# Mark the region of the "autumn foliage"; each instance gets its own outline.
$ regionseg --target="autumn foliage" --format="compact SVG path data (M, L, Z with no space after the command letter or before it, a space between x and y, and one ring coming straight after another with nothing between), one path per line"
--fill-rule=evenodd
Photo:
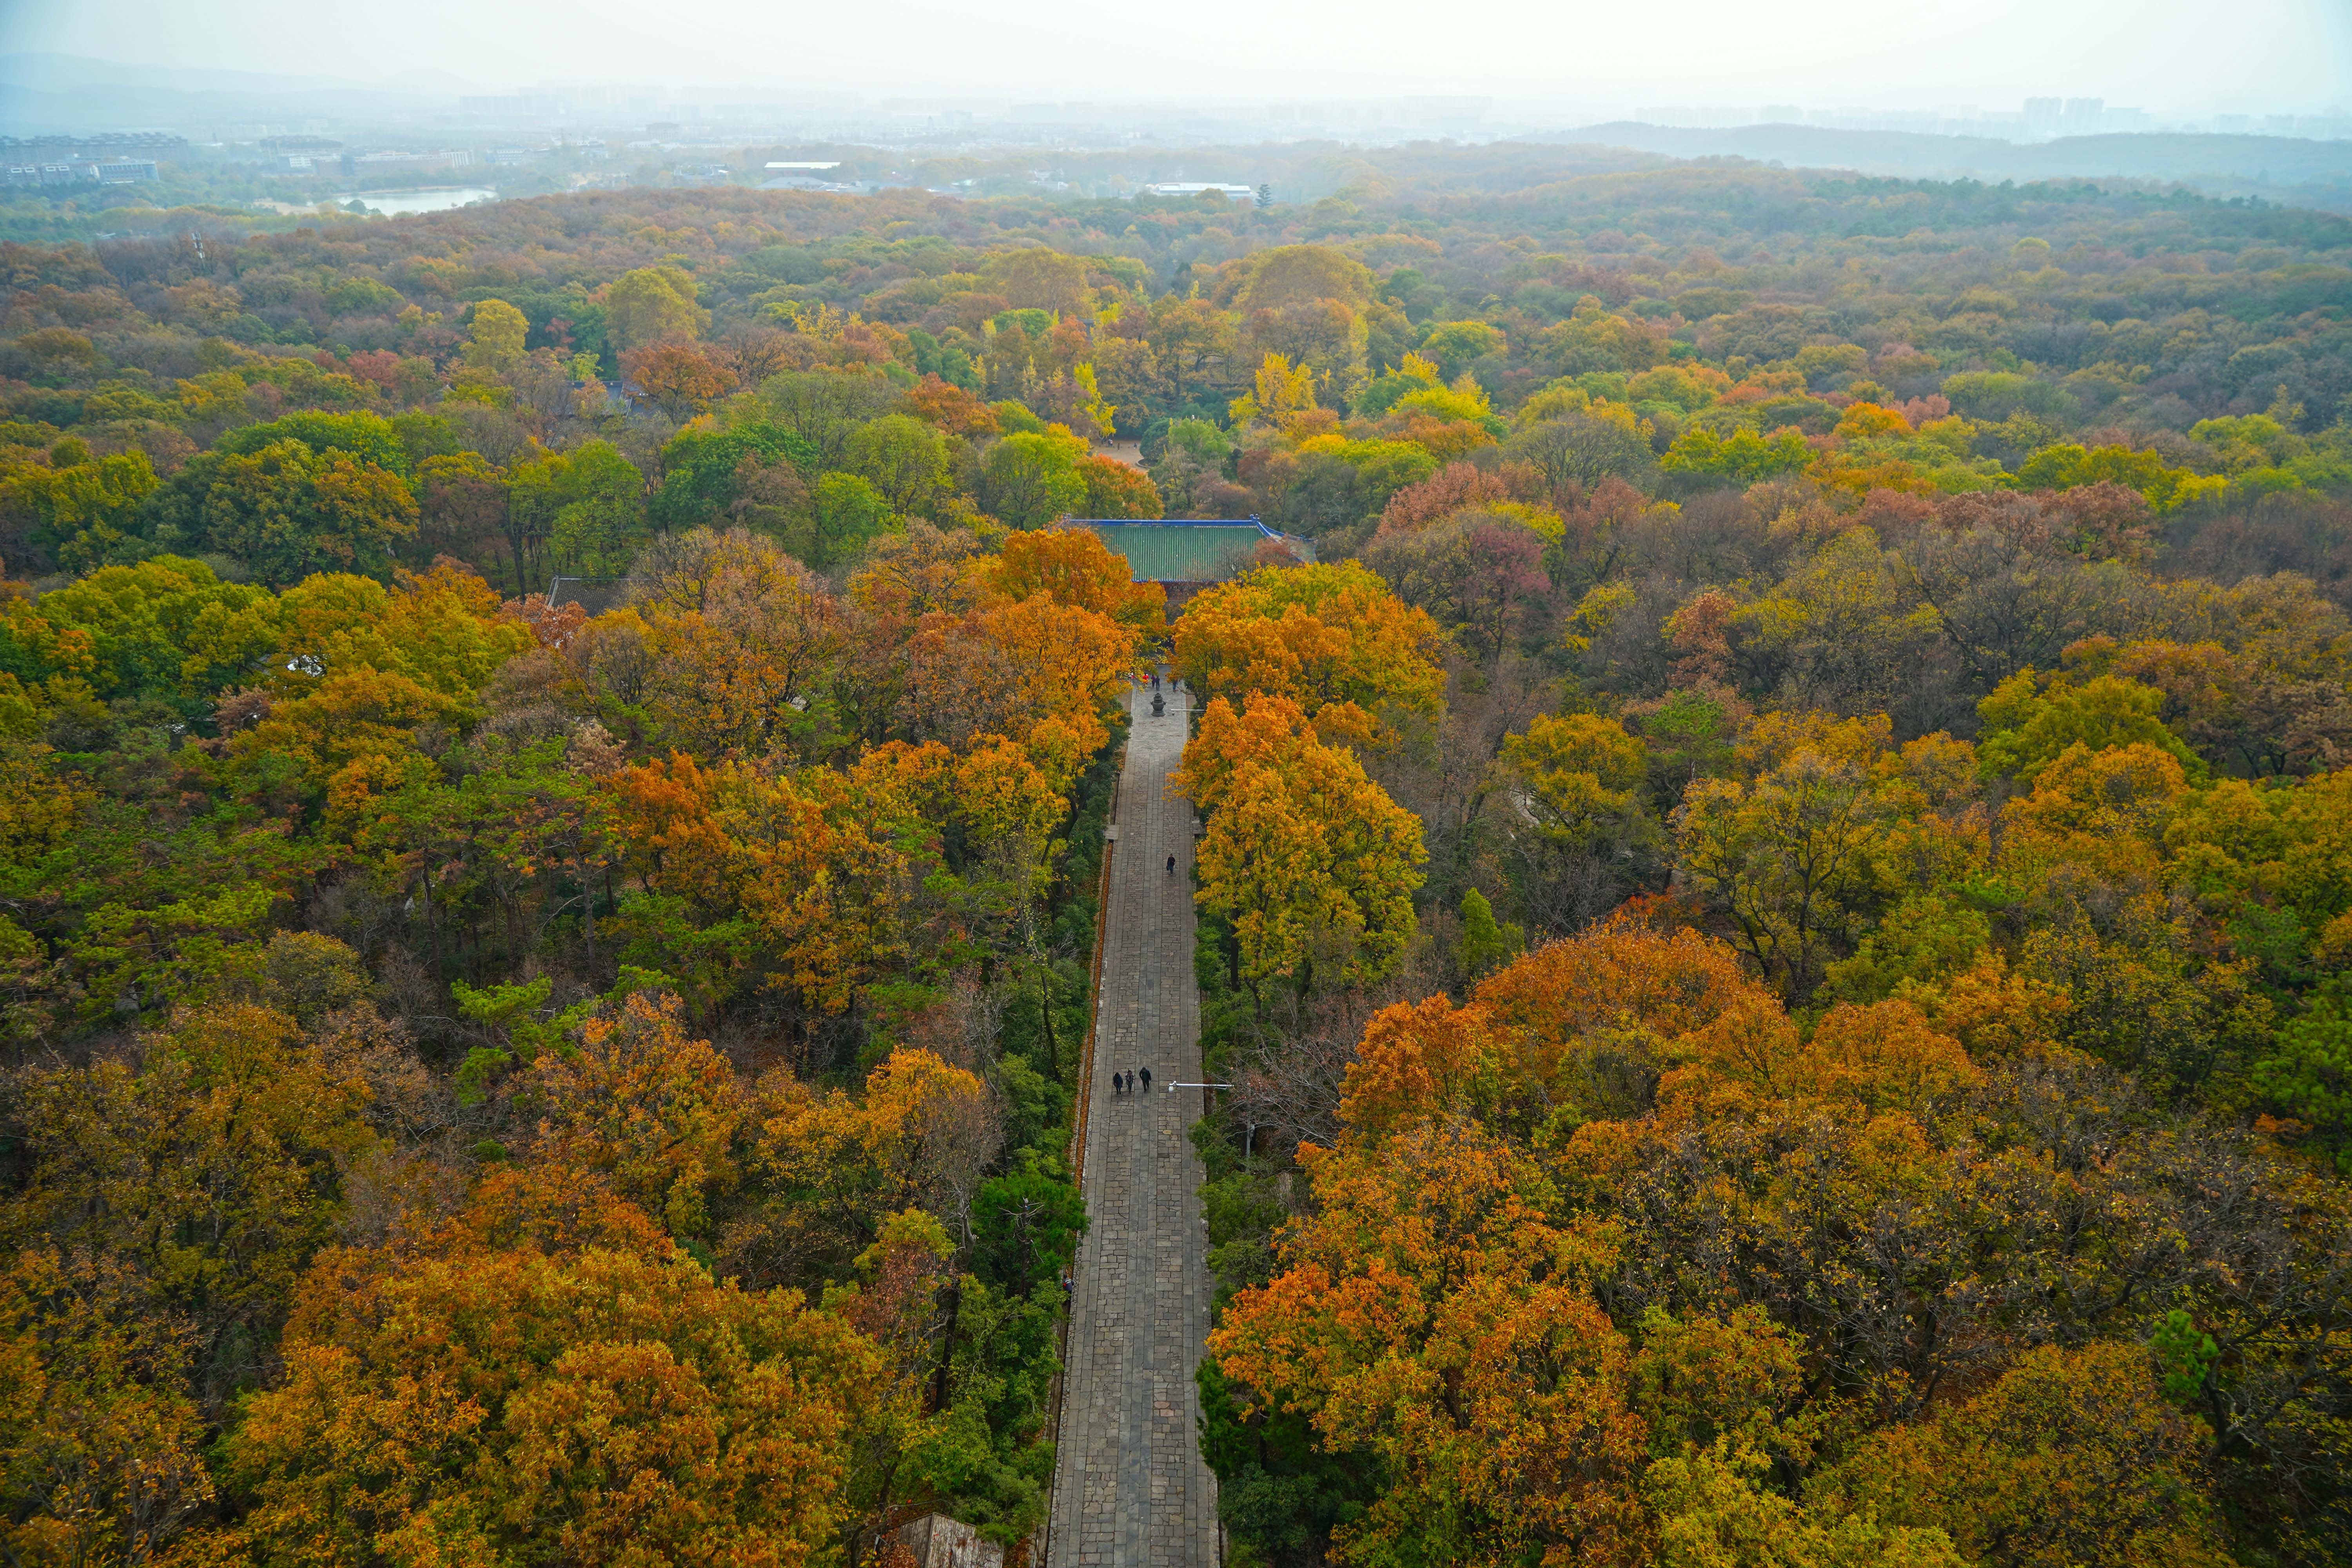
M866 1563L899 1520L947 1511L1018 1553L1045 1517L1060 1314L1087 1209L1068 1168L1107 821L1130 682L1153 672L1192 728L1175 790L1199 818L1193 973L1213 1102L1194 1132L1219 1321L1200 1406L1228 1556L1247 1566L2341 1563L2352 1537L2352 352L2333 218L2177 191L1883 181L1508 144L1360 150L1328 202L1328 150L1267 148L1273 205L1087 192L961 196L632 188L393 220L234 211L212 173L173 166L170 211L25 192L15 240L0 254L0 1545L12 1563ZM1259 519L1181 606L1076 519ZM1028 153L918 182L1024 172Z
M1717 1552L1766 1552L1790 1562L2221 1561L2216 1517L2197 1477L2213 1439L2168 1377L2162 1313L2153 1354L2128 1310L2097 1309L2098 1342L2077 1348L1942 1337L1937 1323L2001 1323L2058 1258L2009 1254L2006 1278L1981 1291L1937 1248L2063 1203L2038 1159L2012 1172L1942 1140L1956 1117L1993 1114L2005 1097L1961 1045L1902 1001L1836 1008L1810 1026L1790 1017L1719 943L1622 919L1518 961L1457 1005L1442 996L1374 1016L1347 1077L1337 1145L1297 1152L1315 1200L1278 1235L1274 1274L1234 1298L1211 1343L1237 1418L1254 1426L1304 1418L1315 1445L1372 1468L1370 1506L1332 1531L1336 1556L1367 1562L1433 1537L1464 1560L1507 1551L1562 1562L1717 1561ZM1920 1193L1957 1184L1969 1200L1931 1199L1901 1241L1881 1230ZM2152 1152L2100 1179L2119 1193L2189 1153ZM2110 1213L2101 1236L2157 1236L2176 1220ZM1843 1272L1872 1256L1900 1279ZM2194 1291L2200 1267L2183 1259L2168 1276Z
M1378 979L1396 967L1413 926L1412 898L1423 856L1419 825L1369 779L1351 751L1322 742L1298 705L1284 697L1253 697L1239 714L1223 697L1213 699L1186 752L1185 767L1170 783L1206 813L1210 826L1198 854L1202 907L1231 921L1243 975L1254 986L1279 978L1307 988L1318 961L1352 983Z
M1288 570L1261 570L1202 594L1188 605L1172 637L1173 663L1184 680L1205 696L1238 700L1252 693L1288 699L1320 730L1336 738L1369 742L1402 722L1433 717L1442 698L1444 679L1435 660L1438 629L1427 615L1401 604L1370 573L1353 563Z

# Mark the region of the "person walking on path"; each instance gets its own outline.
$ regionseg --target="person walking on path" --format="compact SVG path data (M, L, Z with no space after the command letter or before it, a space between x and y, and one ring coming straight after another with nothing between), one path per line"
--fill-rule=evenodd
M1105 1108L1087 1131L1083 1175L1088 1227L1075 1271L1077 1297L1069 1312L1049 1542L1031 1568L1217 1568L1217 1482L1200 1453L1202 1397L1197 1379L1215 1292L1200 1213L1204 1170L1187 1133L1198 1112L1173 1104ZM1192 964L1191 895L1176 882L1192 839L1192 805L1167 791L1168 775L1181 767L1185 725L1152 719L1150 700L1139 694L1117 797L1121 846L1108 858L1095 1063L1117 1063L1122 1096L1136 1095L1148 1061L1153 1096L1167 1083L1201 1078L1199 985ZM1167 719L1181 719L1181 684L1161 674ZM1145 868L1156 842L1163 873L1156 884Z
M1171 875L1176 868L1176 857L1171 853L1167 857L1166 867L1167 872Z
M1140 1069L1139 1075L1143 1089L1148 1093L1150 1087L1152 1077L1150 1070L1147 1065Z
M1112 1075L1113 1089L1115 1096L1123 1092L1123 1085L1121 1074L1115 1069Z

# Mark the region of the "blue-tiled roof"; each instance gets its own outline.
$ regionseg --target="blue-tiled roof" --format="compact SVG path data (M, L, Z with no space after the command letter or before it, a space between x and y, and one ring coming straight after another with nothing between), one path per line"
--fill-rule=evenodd
M1225 580L1247 565L1261 542L1284 539L1296 551L1310 556L1312 549L1269 528L1255 517L1246 519L1071 520L1071 525L1094 531L1110 551L1128 559L1134 582L1202 583Z

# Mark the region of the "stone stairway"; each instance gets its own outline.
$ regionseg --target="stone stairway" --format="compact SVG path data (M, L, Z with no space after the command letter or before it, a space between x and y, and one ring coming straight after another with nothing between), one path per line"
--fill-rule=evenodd
M1118 789L1081 1181L1091 1221L1077 1259L1045 1568L1213 1568L1219 1559L1214 1480L1199 1455L1196 1369L1209 1324L1210 1290L1198 1161L1187 1133L1203 1108L1200 1090L1168 1091L1169 1083L1200 1081L1198 998L1192 971L1192 807L1165 793L1186 739L1185 693L1170 686L1164 716L1154 718L1148 683L1129 694L1133 725ZM1113 1095L1110 1075L1149 1066L1156 1081L1150 1094Z

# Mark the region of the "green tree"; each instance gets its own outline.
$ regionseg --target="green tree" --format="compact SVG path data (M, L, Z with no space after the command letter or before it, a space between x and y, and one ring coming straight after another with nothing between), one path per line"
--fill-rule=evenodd
M2068 412L2073 405L2067 394L2053 383L2013 372L1984 371L1958 373L1942 381L1940 390L1954 408L1973 419L1999 424L2018 413L2044 416Z
M1744 426L1727 437L1706 428L1691 429L1675 439L1658 465L1668 473L1702 479L1747 484L1803 471L1812 462L1812 451L1798 430L1784 427L1769 439Z
M2011 774L2029 784L2071 746L2080 744L2094 752L2133 744L2151 745L2174 756L2191 777L2202 778L2207 766L2158 717L2166 700L2161 690L2122 677L2101 675L2079 685L2059 683L2037 694L2035 672L2029 668L2010 678L1978 704L1984 727L1978 753L1988 775Z
M410 436L422 434L418 421L436 416L404 416L398 424L371 412L334 413L315 410L287 415L263 424L244 426L224 434L214 446L216 452L249 457L270 446L289 440L298 441L318 455L342 452L406 479L416 458L426 454L411 452ZM451 448L455 448L455 431L450 431Z
M505 301L492 298L477 303L468 329L468 340L463 351L464 363L471 367L498 374L512 370L522 359L530 324L521 311Z
M2039 449L2018 469L2018 484L2030 489L2064 490L2103 483L2116 483L2139 493L2157 512L2168 512L2201 499L2216 497L2227 491L2228 480L2222 476L2200 477L2187 470L2168 467L2158 453L2116 446L2087 447L2078 443L2059 443Z
M536 524L559 568L587 575L615 576L625 574L645 539L643 479L638 470L610 443L599 440L517 468L509 506Z
M928 512L948 477L946 440L934 426L907 415L887 415L858 428L848 439L845 455L850 470L871 485L894 511L919 515Z
M2279 1027L2271 1053L2254 1064L2254 1084L2290 1115L2309 1125L2346 1174L2352 1175L2352 983L2338 975L2320 984L2307 1012Z
M1981 913L1942 895L1912 895L1895 906L1874 931L1862 940L1853 956L1827 966L1827 994L1860 1004L1873 1003L1924 986L1936 986L1964 969L1991 942L1991 922Z
M762 381L743 412L754 414L759 421L781 426L807 446L818 466L828 468L849 467L847 447L851 437L867 423L900 409L906 398L886 375L827 370L776 374Z
M420 510L414 497L398 475L340 449L321 453L289 438L262 447L252 455L223 458L202 504L202 522L213 546L243 561L268 585L284 586L319 571L351 571L376 576L389 575L395 550L415 533Z
M1054 1162L1031 1150L1023 1150L1018 1170L981 1183L973 1203L974 1254L980 1274L998 1286L1026 1296L1041 1283L1055 1279L1070 1263L1087 1224L1084 1199Z
M858 475L836 472L822 475L814 490L806 563L824 567L856 556L868 542L888 529L895 521L886 498Z
M1517 930L1498 924L1487 899L1474 887L1465 892L1460 910L1462 927L1456 952L1457 964L1465 981L1480 978L1509 959L1517 944Z
M624 353L667 340L692 341L709 321L709 313L698 305L694 280L685 270L673 265L638 268L623 274L607 287L604 298L606 329L614 349Z
M756 469L788 466L803 476L815 472L820 459L816 449L794 430L772 421L751 421L717 431L691 428L680 431L661 451L662 481L647 506L653 524L665 531L682 532L693 527L727 527L739 502L744 500Z
M1085 449L1082 442L1045 433L1006 436L991 447L982 465L981 498L982 508L1011 527L1026 530L1043 527L1083 506L1087 490L1076 465Z
M191 718L205 710L219 691L257 679L262 661L279 640L278 607L267 590L253 585L222 583L204 562L163 555L132 566L108 566L41 598L38 614L52 626L89 633L92 663L86 677L100 697L150 698L171 702Z
M141 551L141 507L161 483L144 452L134 451L56 467L27 465L0 471L0 515L14 517L25 543L36 556L51 558L71 570L81 570Z
M1474 361L1502 351L1507 344L1503 331L1483 321L1466 321L1444 323L1434 328L1423 341L1419 351L1436 363L1440 379L1449 383L1457 378Z

